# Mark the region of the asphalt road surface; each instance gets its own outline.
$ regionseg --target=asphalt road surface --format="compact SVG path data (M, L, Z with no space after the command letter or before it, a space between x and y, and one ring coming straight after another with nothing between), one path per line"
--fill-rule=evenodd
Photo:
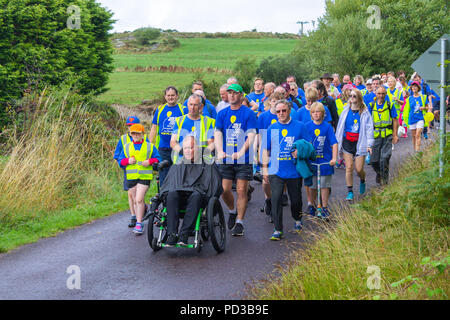
M269 241L273 228L265 214L260 212L264 197L260 182L252 181L255 190L246 215L244 237L232 237L228 230L226 250L218 255L209 240L198 254L194 249L178 248L166 248L154 253L148 245L146 235L136 237L127 226L130 217L128 212L123 212L65 232L51 238L43 239L33 244L23 246L9 253L0 255L0 299L182 299L240 299L245 296L245 285L273 273L276 265L283 265L292 247L305 247L311 244L306 230L314 227L315 222L309 216L305 218L305 230L300 234L293 232L293 221L291 217L289 207L284 208L285 239L279 242ZM396 167L412 150L411 138L401 140L395 147L391 161L391 175ZM347 192L345 184L345 169L336 169L333 178L332 201L344 199ZM369 189L375 186L375 174L371 167L366 165L367 183ZM355 175L354 181L355 201L358 196L359 182ZM303 192L303 209L306 210L306 198Z

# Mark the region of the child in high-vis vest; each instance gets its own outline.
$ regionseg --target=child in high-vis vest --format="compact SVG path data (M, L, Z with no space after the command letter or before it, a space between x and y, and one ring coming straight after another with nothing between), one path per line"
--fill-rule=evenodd
M135 188L136 196L136 224L133 231L136 235L142 235L144 230L142 220L145 213L145 195L153 178L152 165L161 161L161 158L156 147L143 138L145 130L143 125L139 124L135 124L130 127L130 133L133 140L125 145L119 159L121 166L125 168L128 187L129 189Z

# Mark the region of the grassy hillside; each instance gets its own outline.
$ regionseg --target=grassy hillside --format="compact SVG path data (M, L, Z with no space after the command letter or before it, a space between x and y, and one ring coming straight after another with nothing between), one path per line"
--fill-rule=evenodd
M229 75L219 71L232 70L237 59L247 56L253 56L257 62L268 56L288 53L293 50L298 40L294 39L279 39L275 38L259 39L209 38L189 38L180 40L181 47L173 49L173 51L164 53L142 54L137 53L115 54L114 59L115 72L111 74L108 86L110 90L100 96L100 100L110 103L114 103L135 105L146 99L153 99L160 96L163 89L170 85L181 88L192 83L196 76L196 72L204 72L204 79L208 81L213 79L222 83ZM136 72L135 67L154 67L167 66L178 66L188 68L196 68L199 70L187 70L190 72ZM218 68L219 72L204 70L208 68Z
M137 66L164 66L175 65L193 68L204 67L232 69L236 60L241 57L249 55L254 56L257 62L261 61L265 57L272 55L288 53L293 50L298 40L292 39L216 39L195 38L191 39L178 39L181 43L181 47L167 53L143 54L116 54L114 57L114 65L117 69L126 67L133 68Z

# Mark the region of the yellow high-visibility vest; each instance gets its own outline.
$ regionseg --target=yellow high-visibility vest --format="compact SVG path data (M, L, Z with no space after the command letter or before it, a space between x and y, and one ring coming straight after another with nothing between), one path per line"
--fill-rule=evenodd
M132 165L127 165L126 172L127 180L138 180L136 179L145 180L153 180L153 171L151 166L145 168L142 164L142 162L151 158L153 151L154 145L144 140L141 147L139 151L136 150L133 142L127 143L124 148L124 153L127 158L135 157L137 163Z
M406 103L403 112L403 120L408 127L409 127L409 118L411 105L410 104L410 98L414 97L412 96L410 96L406 101ZM427 95L422 95L421 93L422 106L425 107L426 105L427 99ZM422 110L422 111L424 118L424 127L428 127L429 123L425 120L425 116L427 112L427 110Z
M375 139L379 137L384 138L390 135L392 135L393 131L393 120L391 117L391 105L389 101L385 100L382 110L377 110L377 102L375 101L370 103L372 110L372 116L374 124L374 137Z
M168 104L166 102L166 104L158 106L157 110L155 115L157 116L157 122L156 126L157 130L156 133L155 144L156 148L159 148L160 139L161 139L159 132L160 115L164 109ZM180 110L182 115L185 115L183 108L183 106L179 103L176 105L178 106Z

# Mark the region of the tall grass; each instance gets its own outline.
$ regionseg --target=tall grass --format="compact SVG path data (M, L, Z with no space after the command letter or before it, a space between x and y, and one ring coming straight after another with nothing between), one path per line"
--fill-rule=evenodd
M0 221L4 223L26 219L45 212L50 213L55 210L64 209L85 198L90 199L110 191L110 182L115 176L111 162L115 134L113 129L108 129L100 115L82 98L68 90L47 90L25 102L28 116L20 118L14 127L7 131L8 143L7 156L0 166Z
M371 196L359 204L351 206L341 206L334 225L320 225L311 235L316 241L309 248L294 251L287 266L278 268L274 275L248 289L249 298L260 299L431 299L448 299L449 294L448 267L450 263L449 248L449 225L450 165L446 163L444 176L439 178L435 146L407 161L399 173L399 178L385 189L373 192ZM368 285L373 280L374 272L371 266L380 269L379 286ZM446 150L446 157L450 156L450 149L448 144Z

